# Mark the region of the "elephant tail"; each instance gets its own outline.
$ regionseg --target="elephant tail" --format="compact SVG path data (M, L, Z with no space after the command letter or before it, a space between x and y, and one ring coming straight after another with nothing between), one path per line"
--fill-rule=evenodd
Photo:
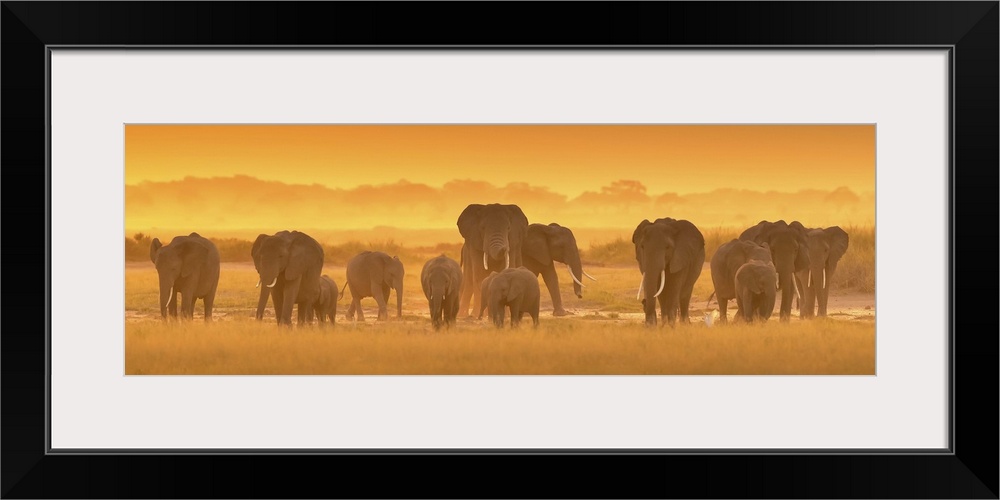
M717 294L716 293L714 290L708 299L708 300L706 304L706 308L707 310L709 306L713 297Z
M344 292L348 284L346 281L340 292L337 298L337 302L338 301L343 298Z

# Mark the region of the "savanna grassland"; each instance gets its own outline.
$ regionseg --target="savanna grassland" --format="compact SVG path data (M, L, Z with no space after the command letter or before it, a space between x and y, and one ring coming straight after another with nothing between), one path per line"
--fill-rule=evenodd
M777 322L777 313L765 324L717 323L717 303L705 304L713 289L708 263L717 246L737 236L740 231L727 228L705 229L707 261L695 288L690 310L691 323L670 327L646 328L636 293L640 278L631 241L623 239L593 240L581 251L585 270L599 281L587 281L582 300L573 295L569 276L563 269L559 276L564 305L573 315L553 318L550 297L541 281L541 324L534 329L527 315L520 328L498 330L486 320L460 319L453 328L436 332L430 326L427 303L419 284L419 270L426 260L443 252L457 260L460 244L450 243L411 248L393 241L351 242L325 246L326 266L323 272L344 287L346 260L362 250L375 249L399 256L406 268L402 320L395 319L395 296L390 296L389 321L376 322L376 304L370 297L362 300L366 321L360 324L343 319L350 302L349 289L339 302L336 327L328 324L278 328L270 301L263 322L253 320L259 290L255 286L258 277L248 255L251 242L240 238L215 239L223 261L212 323L202 321L202 302L195 304L195 321L165 322L159 317L157 275L148 257L149 236L138 234L126 239L125 308L125 370L127 374L501 374L875 374L874 268L875 258L874 230L870 227L845 227L851 237L850 247L831 280L830 317L799 321L796 309L789 323ZM716 318L711 327L705 323L706 314ZM730 318L735 313L735 302L730 302Z

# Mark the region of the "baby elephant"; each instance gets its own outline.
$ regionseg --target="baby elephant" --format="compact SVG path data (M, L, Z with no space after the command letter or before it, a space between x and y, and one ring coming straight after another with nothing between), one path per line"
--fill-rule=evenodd
M524 267L507 268L496 275L489 287L490 298L489 302L490 314L494 324L498 328L502 328L504 324L504 315L506 307L510 309L512 327L517 327L524 313L530 314L533 320L533 325L537 327L539 314L540 290L536 275Z
M443 322L449 328L455 321L457 316L460 296L460 289L462 282L462 271L458 262L442 254L426 262L421 273L421 282L423 291L429 302L430 313L432 324L435 330L439 330Z
M489 288L494 278L498 273L494 271L484 279L481 285L480 298L481 296L481 303L480 310L478 314L478 319L482 320L483 312L488 310L489 298L490 297Z
M329 317L331 325L336 325L335 317L337 312L338 290L337 283L324 273L319 280L319 292L317 300L314 306L314 310L318 318L318 323L325 323L326 317Z
M738 309L738 315L747 322L752 322L756 320L766 321L771 315L774 308L777 286L777 274L773 263L769 261L751 259L737 270L735 277L736 298Z

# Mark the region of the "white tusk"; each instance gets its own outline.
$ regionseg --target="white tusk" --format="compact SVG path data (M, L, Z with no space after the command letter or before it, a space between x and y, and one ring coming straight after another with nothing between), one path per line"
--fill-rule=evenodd
M801 295L799 291L799 287L797 285L797 281L793 275L792 283L793 282L795 292L798 299L801 303Z
M812 285L811 284L812 271L810 269L807 282L807 288L811 288Z
M574 275L574 274L570 266L568 265L567 264L567 268L574 282L581 286L582 288L586 286Z
M173 287L171 287L169 292L168 295L168 299L165 305L165 307L169 307L173 297Z
M270 285L267 285L268 288L270 288L274 287L277 281L277 277L275 277L273 281Z
M823 271L823 275L822 288L825 289L826 287L826 274L825 267Z
M505 253L505 269L509 268L510 267L509 256L509 252L507 253Z
M488 263L487 258L487 254L484 250L483 257L483 262L484 268L488 270Z
M256 283L255 288L259 288L261 284L261 281L259 277L257 284Z
M655 295L654 294L654 298L659 296L663 289L665 285L665 270L664 270L662 271L661 272L661 281L659 289Z
M643 272L643 274L640 283L639 289L637 293L637 300L641 300L641 295L643 290L644 276L645 276Z
M598 280L584 271L582 271L585 276L594 281L596 281Z

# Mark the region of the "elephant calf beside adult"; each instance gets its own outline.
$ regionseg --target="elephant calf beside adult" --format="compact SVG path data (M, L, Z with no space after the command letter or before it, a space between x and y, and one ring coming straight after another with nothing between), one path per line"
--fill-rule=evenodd
M512 328L518 327L524 313L530 314L533 321L533 326L537 327L539 323L540 289L536 276L530 271L523 267L506 269L494 276L489 288L490 301L489 308L492 321L497 328L502 328L504 324L505 309L510 309L510 320Z
M258 236L251 250L260 278L258 286L263 286L258 304L257 319L262 318L263 308L266 304L268 292L272 296L278 325L291 326L291 312L294 305L298 305L298 321L300 325L310 322L319 294L320 277L324 263L324 252L322 246L314 239L307 234L296 231L282 231L272 235L262 234Z
M772 260L778 275L778 287L781 291L781 299L779 314L781 321L789 321L791 314L793 295L799 294L796 284L795 274L808 268L809 264L808 246L805 227L797 221L786 223L783 219L775 222L763 221L741 233L738 239L745 241L752 241L758 244L767 243L771 252Z
M714 288L714 294L718 300L721 324L727 322L727 309L729 300L737 299L738 304L741 300L740 293L736 284L736 275L740 268L752 260L757 260L773 266L771 252L767 243L759 244L752 241L734 239L722 245L717 249L710 262L711 275ZM771 296L771 306L773 310L775 296ZM739 314L744 312L742 305L738 305L740 309ZM777 283L771 283L771 288L777 287Z
M391 290L395 290L397 301L397 318L402 318L402 307L404 268L402 262L395 256L390 257L387 253L376 251L364 251L351 259L347 265L347 282L345 286L350 288L352 300L346 315L348 321L355 318L359 321L364 321L364 316L361 305L361 299L367 297L373 297L378 305L378 320L388 320L387 303Z
M528 220L519 206L510 204L469 204L457 218L457 225L464 240L462 258L463 283L459 308L463 317L469 314L470 301L474 311L479 309L481 300L479 285L491 271L499 272L508 268L522 266L522 247L528 228Z
M734 281L739 316L748 323L758 321L767 321L773 313L776 295L777 279L777 274L771 259L770 252L766 244L754 248L748 260L738 268L735 274Z
M582 298L583 276L595 281L597 280L583 270L578 247L574 235L570 229L553 223L547 225L534 223L529 225L522 248L523 265L537 276L541 275L551 296L554 316L563 316L570 314L563 308L557 275L554 262L566 264L573 282L573 289L578 298Z
M220 275L220 256L216 246L212 242L192 231L188 236L177 236L166 245L162 245L159 239L153 238L150 248L150 257L156 268L159 282L159 303L161 315L165 320L168 314L173 317L177 316L177 294L181 294L181 318L193 319L194 302L198 299L203 299L205 321L211 321L213 305Z

